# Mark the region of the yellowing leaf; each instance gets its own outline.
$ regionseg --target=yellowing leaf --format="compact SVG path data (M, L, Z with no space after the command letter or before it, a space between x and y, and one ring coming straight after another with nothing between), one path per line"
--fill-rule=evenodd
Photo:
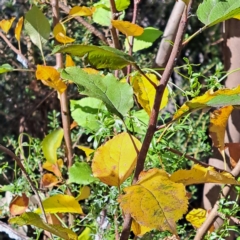
M88 186L84 186L80 189L80 193L75 199L78 201L86 199L90 196L91 192L89 187Z
M200 228L203 223L205 222L207 214L207 211L203 209L199 208L198 209L194 209L187 214L186 216L186 220L192 224L195 228Z
M95 150L92 149L87 147L78 145L77 147L83 151L84 151L84 152L86 155L88 161L90 158L90 156Z
M127 36L139 36L143 34L144 30L144 29L136 24L131 23L131 22L119 20L112 20L111 22L114 27Z
M58 159L57 162L58 163L53 164L49 162L45 162L42 167L50 172L53 172L57 177L61 177L62 175L60 170L62 169L63 165L63 161L62 159Z
M66 34L66 30L63 24L61 23L57 23L59 24L56 24L53 30L53 34L55 38L58 42L66 44L66 43L70 43L75 41L75 39L67 37Z
M213 145L218 148L219 148L220 151L224 150L224 141L225 131L227 124L228 119L233 109L233 106L227 106L220 109L215 110L211 115L210 120L209 132L211 139L212 137Z
M134 169L136 164L137 152L141 147L141 142L133 136L127 133L121 133L113 138L97 149L94 155L92 166L93 175L98 178L103 182L109 185L114 186L120 186L131 174Z
M146 227L139 224L133 219L131 229L133 231L134 235L140 237L144 235L146 233L152 230L151 228Z
M28 207L29 202L29 198L27 197L25 193L23 193L22 196L16 196L11 202L9 206L9 208L11 215L19 215L25 212Z
M180 219L187 210L188 206L188 200L186 196L185 188L183 184L175 183L170 180L168 175L165 171L154 168L146 172L142 172L137 183L131 186L124 189L125 195L121 195L118 200L122 209L125 214L130 214L136 221L138 223L151 229L156 229L162 231L166 230L176 234L176 226L175 222Z
M89 8L84 6L76 6L74 7L69 11L69 15L74 16L92 16L94 10L93 8Z
M74 197L67 195L58 194L48 198L43 201L43 206L46 213L74 213L83 214L82 209L78 202ZM41 210L39 208L34 211L39 214L41 213Z
M153 83L148 82L150 81L142 75L136 75L132 77L131 78L131 82L133 87L134 93L136 96L139 103L148 114L149 116L151 113L154 102L156 91L156 90L152 83L156 84L156 86L159 82L155 74L147 74L146 75L152 82ZM167 105L168 101L168 95L169 93L167 87L164 91L164 92L160 109L164 108Z
M66 29L64 25L60 22L56 24L53 29L53 33L54 37L59 33L67 34L66 33Z
M185 186L195 184L210 183L229 184L240 185L240 182L236 181L232 175L230 173L226 172L218 172L212 167L205 168L199 165L193 165L192 169L190 170L179 170L173 173L170 178L173 181L179 183L183 183Z
M234 168L237 164L240 158L240 143L226 143L225 146L226 147L229 149L230 161L232 167Z
M89 74L97 74L100 72L98 70L91 68L83 68L81 69Z
M62 81L60 77L60 73L53 67L49 66L37 65L36 76L37 79L42 81L44 84L53 88L59 92L59 93L63 93L67 88L67 85Z
M59 183L59 181L57 177L50 173L47 173L43 175L41 181L43 186L49 188L55 186Z
M174 118L175 119L179 118L180 117L193 111L199 110L205 108L213 107L217 107L233 105L240 105L240 84L239 86L233 89L221 89L214 92L211 90L208 91L203 95L195 98L190 101L188 101L182 105L180 109L175 113Z
M71 56L67 54L66 53L66 58L65 67L68 67L75 66L75 65L74 61L73 61Z
M0 27L5 33L9 33L8 32L10 29L14 20L15 20L15 17L12 17L12 18L8 20L4 19L0 21Z
M15 37L19 43L20 40L20 37L22 29L23 23L23 17L21 17L18 22L15 28Z

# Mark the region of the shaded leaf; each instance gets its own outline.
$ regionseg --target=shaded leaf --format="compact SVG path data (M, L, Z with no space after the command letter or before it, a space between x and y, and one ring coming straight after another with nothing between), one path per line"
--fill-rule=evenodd
M121 118L132 108L133 104L133 100L132 96L133 94L131 86L126 83L122 83L117 80L111 73L105 76L98 74L89 74L77 67L69 67L61 72L61 76L63 79L70 80L77 84L80 88L80 92L90 97L96 98L100 100L105 104L109 111L115 114ZM79 119L73 119L79 123Z
M15 19L15 17L11 17L13 18L7 20L5 19L1 20L0 23L0 28L7 34L11 27L13 22Z
M71 10L70 8L69 15L74 16L92 16L93 12L93 9L88 7L82 6L77 6L73 7Z
M121 195L118 200L125 214L130 214L136 221L138 223L149 228L158 230L163 231L167 230L175 234L176 234L176 226L175 222L180 219L187 210L188 206L188 200L186 196L185 188L183 184L175 183L170 180L168 174L164 170L160 170L155 168L150 170L146 172L141 172L138 182L134 185L131 186L124 189L125 195Z
M142 35L140 36L135 37L134 40L133 48L133 52L137 52L137 51L151 47L154 42L162 35L162 31L159 30L155 28L151 27L146 27L148 28L144 28L144 31ZM125 47L128 52L129 49L129 45L127 39L125 41Z
M204 0L199 6L197 10L197 16L201 22L210 27L216 24L227 20L236 16L240 14L240 2L235 0L229 0L225 1L219 0Z
M146 233L152 230L152 229L145 226L143 226L139 224L133 219L131 229L133 231L134 235L140 237L144 235Z
M92 236L91 229L92 228L86 227L83 231L78 238L78 240L92 240Z
M139 36L143 34L144 30L143 28L136 24L131 23L131 22L119 20L112 20L111 22L113 27L114 27L127 36Z
M107 46L82 45L75 44L71 45L61 46L56 46L53 51L53 53L62 52L60 53L65 53L81 57L85 56L86 61L90 64L98 69L109 68L114 70L117 69L121 69L126 66L132 64L134 64L134 60L132 57L125 53L117 49L112 48Z
M199 165L193 165L192 169L190 170L185 170L181 169L173 173L170 178L173 181L179 183L183 183L185 186L194 184L211 183L227 184L240 185L240 182L236 181L235 179L230 173L226 172L218 172L212 167L205 168Z
M54 225L45 223L38 214L30 212L26 213L25 213L18 217L11 218L9 221L9 223L14 224L16 224L20 226L27 225L31 225L36 227L47 231L63 239L70 240L77 240L77 235L71 230L58 225Z
M220 109L215 110L210 116L210 120L209 133L215 147L217 147L220 151L224 150L225 146L224 141L225 132L228 120L229 117L233 109L233 107L231 106L227 106Z
M229 149L230 161L232 167L234 168L237 164L240 158L240 143L226 143L225 146L226 147Z
M53 164L55 164L57 161L57 150L60 146L62 141L63 135L63 129L61 128L56 130L55 130L46 136L43 140L41 144L43 152L44 155L47 161Z
M9 212L10 210L11 215L19 215L23 213L27 210L29 202L29 198L27 197L25 193L23 193L22 196L18 196L14 197L10 203L9 208Z
M42 49L42 45L44 45L46 44L50 34L51 29L48 20L45 16L39 9L39 8L34 5L33 6L26 14L25 17L24 25L25 29L30 37L31 41L41 50Z
M85 185L90 184L90 183L98 181L98 179L94 177L93 177L91 168L90 167L87 163L83 162L76 162L70 167L69 172L69 178L68 183L75 183Z
M54 175L50 173L47 173L43 175L41 180L43 187L52 188L50 187L56 186L59 182L58 178Z
M63 93L67 88L67 85L61 80L60 75L60 74L54 67L41 65L37 65L36 76L36 77L38 80L42 80L43 84L44 84L53 88L59 92L59 93Z
M19 43L21 34L23 23L23 17L22 17L20 18L19 19L15 28L15 37Z
M87 147L78 145L77 148L78 148L83 151L84 151L84 152L86 156L88 161L90 159L90 155L96 150Z
M54 164L47 161L48 162L43 163L42 167L50 172L53 172L57 177L61 177L62 176L61 171L61 170L63 166L63 161L62 159L58 159L56 163L54 163Z
M132 173L134 169L136 164L137 152L141 147L141 143L138 139L133 136L131 136L127 133L121 133L111 139L97 149L94 155L92 166L93 175L98 178L103 182L109 185L114 186L120 186Z
M12 66L8 64L4 64L0 66L0 74L12 71L15 69L13 68L12 67Z
M231 89L221 89L214 92L211 90L208 91L203 95L195 98L190 101L188 101L182 105L180 109L175 113L174 118L175 119L184 116L184 115L194 111L210 107L220 107L232 105L240 105L240 84L238 87Z
M150 116L154 102L156 92L156 88L154 87L152 83L159 84L159 80L158 80L156 75L151 73L147 73L146 76L153 82L151 83L150 84L149 80L142 75L138 74L137 74L129 79L133 87L134 93L136 96L139 103L148 114ZM169 93L167 88L165 88L160 109L164 108L167 105L168 101L168 93Z
M79 195L75 198L77 201L80 201L88 198L90 195L91 194L90 187L86 186L83 186L80 190L80 191Z
M82 209L77 200L72 196L67 195L57 194L46 199L42 202L43 204L44 209L46 213L74 213L83 214ZM42 213L40 209L39 208L35 210L35 213L39 213L38 214Z

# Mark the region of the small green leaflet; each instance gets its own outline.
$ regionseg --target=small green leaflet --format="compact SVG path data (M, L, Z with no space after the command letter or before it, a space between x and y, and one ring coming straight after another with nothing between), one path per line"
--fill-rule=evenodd
M0 74L12 71L14 70L11 65L7 64L4 64L0 66Z
M133 89L129 84L120 82L111 74L104 76L100 74L88 74L83 70L77 67L68 67L61 72L61 77L66 80L70 80L77 84L81 93L86 95L90 97L96 98L102 101L110 112L117 115L122 119L133 106Z

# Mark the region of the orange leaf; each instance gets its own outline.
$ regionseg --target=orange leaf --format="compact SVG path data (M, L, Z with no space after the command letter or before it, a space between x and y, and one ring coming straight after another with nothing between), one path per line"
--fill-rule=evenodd
M131 174L134 169L136 164L137 152L141 147L141 142L133 136L125 132L118 135L114 137L103 145L97 149L94 155L92 166L93 175L98 178L103 182L109 185L114 186L120 186Z
M42 181L42 185L45 187L49 188L55 186L59 183L59 181L57 177L50 173L47 173L43 175L41 181Z
M73 7L69 12L69 15L74 16L92 16L93 12L94 12L94 8L90 8L83 6L77 6Z
M18 22L15 28L15 37L19 43L20 40L20 37L22 29L23 23L23 17L21 17Z
M62 175L60 170L61 170L63 166L63 163L62 159L58 159L57 162L57 164L53 164L49 162L48 161L44 163L42 167L50 172L53 172L57 177L61 177Z
M15 17L12 17L12 18L8 20L4 19L0 21L0 28L6 33L8 33L9 29L11 28L12 24L15 19Z
M229 151L230 159L231 166L234 168L238 162L240 158L240 143L227 143L226 142L225 147L228 147Z
M211 113L210 122L209 133L212 139L213 143L215 147L219 148L220 152L224 150L224 141L225 131L228 119L233 109L233 106L226 106L214 111L212 115Z
M112 20L111 22L114 27L127 36L139 36L143 34L144 30L144 29L136 24L131 23L131 22L119 20Z
M37 65L36 76L37 79L42 81L44 84L53 88L59 92L59 93L63 93L67 88L67 85L62 81L60 77L60 73L53 67L49 66Z
M14 215L19 215L25 212L27 208L29 203L29 198L25 195L27 194L23 193L22 196L16 196L11 202L9 208L11 214Z
M70 130L74 129L77 125L78 127L78 123L75 121L74 120L70 126Z

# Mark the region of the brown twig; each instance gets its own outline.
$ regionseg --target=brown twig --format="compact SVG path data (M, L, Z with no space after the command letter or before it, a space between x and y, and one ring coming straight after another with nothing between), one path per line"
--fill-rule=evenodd
M149 122L149 124L140 152L137 159L137 164L133 180L133 184L137 182L139 174L143 170L145 161L149 147L156 129L157 120L160 106L162 100L163 94L172 73L181 49L183 38L186 28L188 17L187 19L188 14L188 10L191 6L191 0L189 4L185 9L181 19L175 40L174 46L169 59L166 67L163 73L162 78L159 84L156 89L156 93L154 103ZM120 240L127 240L130 233L131 223L132 223L132 219L130 214L126 214L124 218L123 230L121 236Z
M218 216L219 214L218 215L219 199L214 205L214 206L211 210L211 211L207 217L206 221L202 224L202 226L198 229L196 234L194 240L199 240L203 239L206 234ZM222 190L222 192L220 196L220 198L226 198L229 193L231 189L231 187L230 185L226 185ZM232 175L236 177L239 176L240 172L240 160L235 167L231 172Z
M24 176L28 181L33 191L37 198L39 207L43 213L44 219L47 223L47 219L40 196L38 193L37 189L32 181L28 175L28 174L23 165L20 158L19 158L11 151L7 148L1 145L0 146L0 150L8 155L15 160L17 164L20 168Z
M96 36L106 44L108 45L108 42L106 38L103 33L87 22L81 17L74 17L77 21L87 28L90 32ZM61 9L67 14L69 13L70 9L69 7L61 3L59 3L59 8Z

